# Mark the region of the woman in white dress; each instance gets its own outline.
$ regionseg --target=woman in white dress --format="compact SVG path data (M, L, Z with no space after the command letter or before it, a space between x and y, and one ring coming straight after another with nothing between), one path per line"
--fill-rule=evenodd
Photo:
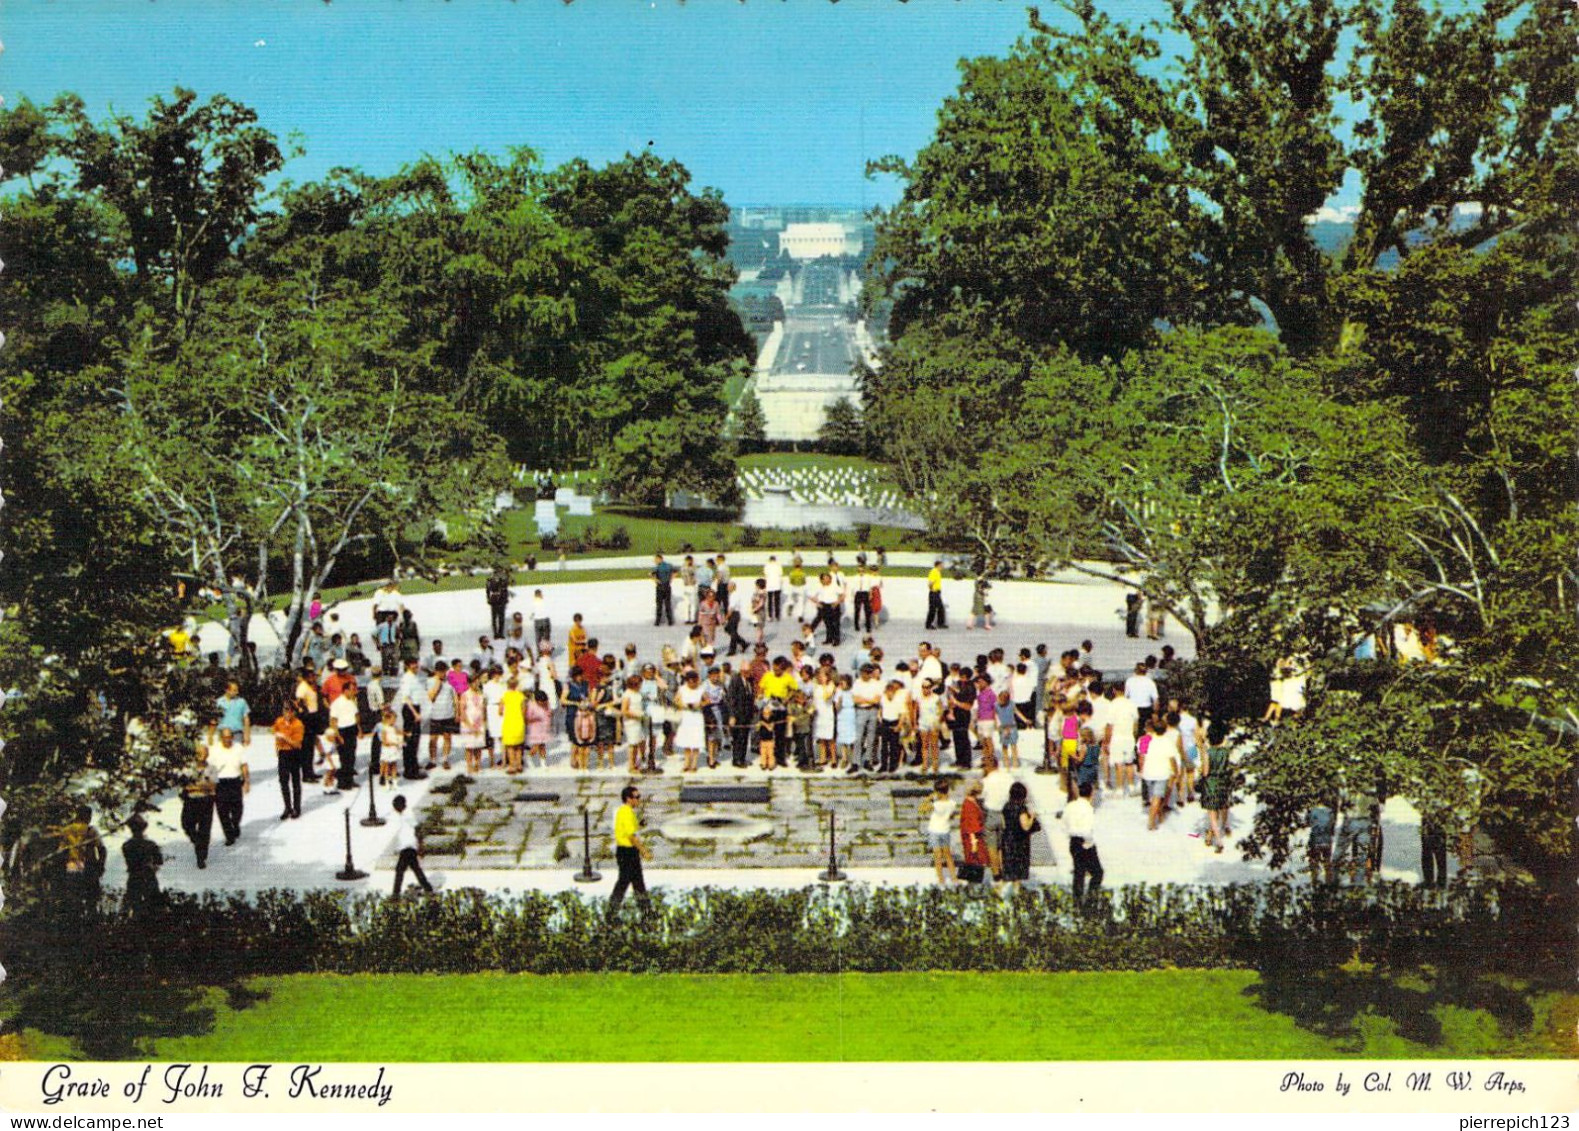
M629 772L635 774L640 772L640 760L646 754L647 738L646 720L647 714L641 691L642 680L640 674L633 674L626 680L625 689L619 700L618 711L623 725L625 740L629 749Z
M706 695L701 686L698 672L692 668L685 673L683 683L676 692L675 703L678 713L678 723L673 744L682 752L684 760L683 772L697 772L700 752L706 741L704 707Z
M546 694L548 698L548 706L551 716L551 733L557 731L560 714L560 701L557 670L552 653L552 647L546 640L540 647L539 655L535 665L536 689Z
M835 743L837 708L835 700L838 690L830 668L819 668L812 685L812 700L814 711L814 735L817 745L817 765L819 769L836 764Z
M487 714L487 732L490 768L499 765L502 759L502 745L503 715L502 705L504 693L507 689L502 670L496 665L490 669L489 678L481 687Z

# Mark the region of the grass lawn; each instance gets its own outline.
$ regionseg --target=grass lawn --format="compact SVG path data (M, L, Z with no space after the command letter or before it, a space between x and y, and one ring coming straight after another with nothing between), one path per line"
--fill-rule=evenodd
M830 455L816 452L798 452L777 451L739 456L736 460L740 470L778 470L791 471L801 469L835 470L840 469L875 472L884 480L890 479L887 467L872 460L860 457Z
M826 548L813 547L804 532L760 529L755 547L743 547L740 542L741 526L717 514L699 512L698 517L681 517L651 508L616 505L598 508L591 518L560 516L560 540L582 536L592 526L605 538L617 527L624 527L630 538L630 546L622 550L600 550L566 556L577 559L604 556L650 555L656 552L675 555L687 542L702 554L755 549L800 549L807 559L827 549L853 549L860 544L854 531L830 531L833 546ZM543 561L553 562L558 551L542 551L530 509L517 509L506 512L500 520L512 560L522 561L529 551ZM898 528L873 526L868 544L892 550L926 538L916 532Z
M1531 997L1532 1024L1510 1033L1486 1011L1438 1003L1429 1007L1441 1034L1428 1044L1404 1038L1392 1019L1363 1012L1349 1034L1334 1038L1299 1028L1290 1016L1257 1005L1258 976L1252 971L1173 970L1138 973L799 975L403 975L299 976L251 981L256 1003L236 1011L214 990L215 1025L202 1036L161 1039L153 1053L162 1060L710 1061L829 1061L1335 1058L1339 1057L1570 1057L1579 996L1548 993ZM1012 1040L988 1042L1008 1008L1016 1014ZM409 1024L423 1018L424 1040L410 1041ZM23 1038L21 1053L42 1055L43 1045Z

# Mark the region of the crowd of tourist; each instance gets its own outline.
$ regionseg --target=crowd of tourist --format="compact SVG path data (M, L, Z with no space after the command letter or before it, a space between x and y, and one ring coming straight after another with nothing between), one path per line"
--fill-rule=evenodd
M1235 786L1225 727L1165 687L1175 652L1166 644L1119 679L1098 669L1089 639L1054 656L1046 644L945 653L941 634L894 655L877 643L883 609L881 564L860 554L848 574L834 558L811 570L798 554L781 564L774 555L743 591L723 553L671 563L660 553L653 562L654 622L678 631L655 655L641 655L635 643L609 649L575 612L559 645L542 589L516 610L508 572L500 568L484 587L491 629L464 650L424 637L393 580L376 591L370 646L316 605L301 651L293 697L272 724L283 821L300 818L302 789L318 784L331 793L356 789L360 770L389 785L463 767L468 774L609 771L627 775L743 770L890 778L903 773L935 778L939 789L924 805L925 833L940 882L1025 881L1038 819L1015 772L1031 768L1055 776L1078 890L1101 883L1094 814L1102 803L1137 797L1152 831L1188 804L1200 803L1204 844L1221 854L1230 838ZM243 799L250 791L251 711L233 682L219 699L199 747L198 770L183 791L183 824L203 868L216 816L228 845L239 837ZM1318 807L1309 815L1311 868L1316 878L1371 878L1379 863L1377 800L1371 796ZM1304 681L1291 658L1275 670L1269 720L1303 710ZM928 632L949 633L939 561L926 576ZM1163 620L1131 601L1123 611L1127 634L1159 637ZM967 629L994 630L989 583L976 584ZM1429 883L1447 873L1430 829ZM860 641L844 652L847 621Z

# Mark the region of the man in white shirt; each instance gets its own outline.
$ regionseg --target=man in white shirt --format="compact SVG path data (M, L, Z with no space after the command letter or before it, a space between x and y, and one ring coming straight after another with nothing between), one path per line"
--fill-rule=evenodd
M1010 678L1010 698L1020 713L1027 718L1036 721L1036 704L1037 679L1034 667L1028 661L1021 661Z
M852 698L855 705L857 724L857 761L863 770L870 772L877 770L879 751L879 709L883 696L884 686L875 667L868 663L861 669L860 678L852 685Z
M864 616L865 631L870 632L874 631L872 604L872 594L876 585L877 577L863 561L858 565L853 584L854 594L854 629L861 632Z
M1088 782L1080 785L1078 797L1067 805L1063 815L1073 866L1073 893L1077 904L1084 899L1088 876L1090 881L1090 891L1094 893L1100 888L1104 873L1097 850L1094 832L1094 809L1090 800L1093 793L1093 786Z
M422 710L426 700L426 684L419 672L417 659L408 659L398 683L393 705L400 711L404 736L403 755L403 776L409 780L420 780L428 775L418 766L418 752L420 744Z
M841 642L841 589L834 581L831 574L825 572L821 577L816 596L820 617L825 633L824 646L838 647Z
M935 687L941 688L944 683L944 670L941 659L936 649L928 642L923 641L919 647L920 656L919 677L923 680L931 679Z
M1148 831L1154 831L1162 822L1162 808L1169 792L1169 784L1178 774L1182 756L1177 732L1158 724L1153 724L1151 738L1142 761L1141 774L1143 785L1149 797Z
M1113 726L1113 714L1112 701L1108 695L1108 689L1099 684L1093 684L1090 690L1091 715L1087 724L1100 748L1099 780L1111 783L1110 764L1110 748Z
M395 897L400 896L407 870L412 872L416 880L425 891L433 890L421 866L419 858L419 836L417 823L408 808L405 795L397 795L391 802L397 818L397 859L393 893Z
M1009 693L1012 674L1011 670L1004 661L1004 653L1002 649L993 649L989 655L989 662L986 668L986 672L995 695Z
M1007 769L995 762L992 769L983 777L982 805L984 810L984 833L991 866L995 876L1002 875L1002 863L1000 842L1004 827L1003 809L1007 802L1015 779Z
M477 648L469 659L475 663L485 672L498 660L490 637L479 637ZM500 637L504 637L501 632Z
M398 585L395 581L390 580L376 591L372 603L372 608L375 624L382 621L397 622L404 607Z
M1143 725L1153 712L1159 693L1156 683L1150 676L1144 663L1135 664L1134 674L1126 679L1124 687L1124 695L1135 708L1138 722Z
M217 730L217 740L211 742L208 748L208 768L216 778L215 809L228 845L233 845L239 839L245 795L250 789L250 776L245 748L234 741L234 733L226 727Z
M1109 770L1108 785L1110 789L1122 789L1124 796L1129 796L1133 782L1136 759L1136 710L1134 705L1117 685L1110 685L1105 696L1106 716L1110 725L1110 736L1107 748L1107 759Z
M769 618L774 621L780 620L782 615L782 601L784 582L784 570L775 555L770 555L764 567L763 576L766 584L767 598L767 613Z

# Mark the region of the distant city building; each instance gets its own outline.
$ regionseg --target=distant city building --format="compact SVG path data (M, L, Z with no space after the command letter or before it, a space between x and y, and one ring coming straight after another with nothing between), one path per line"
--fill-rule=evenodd
M789 223L779 235L779 249L797 260L808 260L829 257L858 256L862 251L862 240L859 231L853 232L844 224L829 222Z

